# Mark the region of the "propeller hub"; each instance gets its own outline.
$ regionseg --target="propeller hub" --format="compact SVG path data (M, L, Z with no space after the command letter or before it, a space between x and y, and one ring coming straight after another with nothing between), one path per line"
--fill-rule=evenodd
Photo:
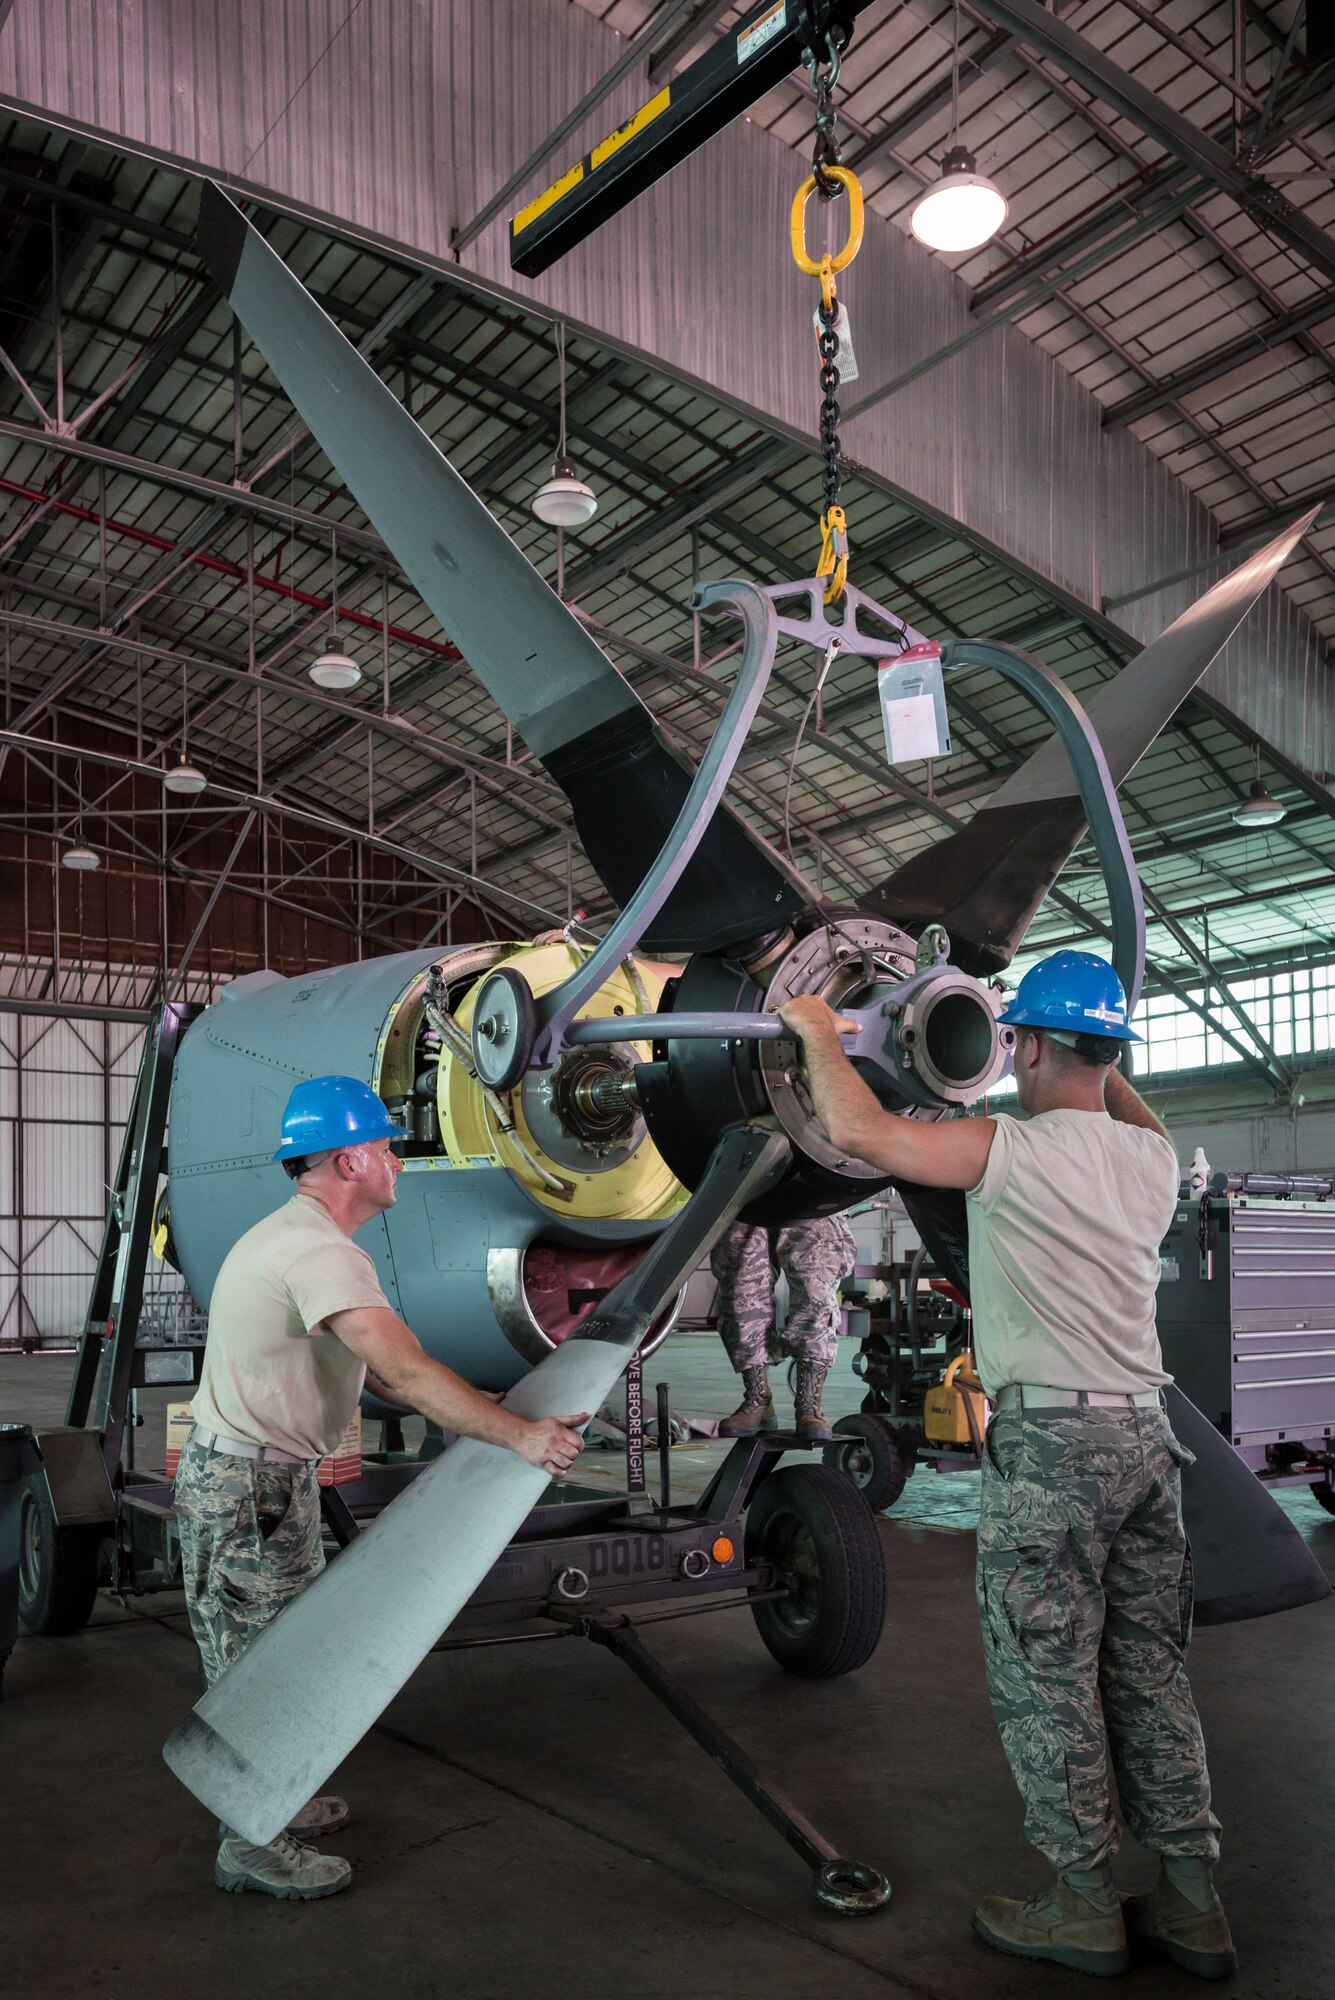
M852 1055L860 1074L888 1109L911 1115L940 1116L947 1108L970 1105L999 1081L1009 1065L1015 1034L997 1020L1004 1003L1001 991L947 963L944 936L933 962L918 968L919 948L908 934L886 923L854 915L810 933L781 961L765 1000L767 1011L798 994L816 994L837 1010L854 1011L869 1023ZM856 1179L881 1179L881 1170L844 1155L832 1146L815 1114L793 1042L782 1040L758 1044L762 1077L776 1116L803 1152L819 1164Z
M1005 1001L1000 990L947 964L936 964L918 973L888 994L881 1005L887 1029L883 1060L896 1088L909 1102L925 1106L968 1105L996 1085L1009 1066L1016 1032L997 1020Z

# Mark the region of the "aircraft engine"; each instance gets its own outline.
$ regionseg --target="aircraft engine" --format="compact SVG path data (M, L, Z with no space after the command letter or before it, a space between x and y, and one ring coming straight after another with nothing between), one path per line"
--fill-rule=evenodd
M485 974L503 960L520 966L536 995L561 983L577 960L576 948L564 944L493 943L391 956L286 979L265 971L239 979L187 1031L177 1060L171 1103L169 1194L175 1252L195 1298L206 1305L221 1261L244 1231L279 1204L291 1190L273 1156L284 1104L294 1083L317 1074L344 1073L367 1079L405 1124L397 1204L358 1232L388 1296L430 1351L484 1388L506 1389L574 1329L688 1197L622 1086L648 1045L572 1049L551 1072L530 1072L505 1098L486 1097L471 1074L465 1055L472 997ZM658 1005L670 967L627 961L581 1011L581 1019L643 1013Z

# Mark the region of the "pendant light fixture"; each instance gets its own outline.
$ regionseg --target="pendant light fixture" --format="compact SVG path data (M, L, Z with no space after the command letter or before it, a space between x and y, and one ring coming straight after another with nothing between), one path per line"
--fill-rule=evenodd
M532 500L532 512L545 524L562 529L582 526L592 519L597 509L597 498L592 489L580 478L567 452L566 425L566 384L564 323L558 321L555 328L559 371L559 445L551 476L540 488Z
M188 693L186 668L182 667L182 727L181 748L178 762L164 771L162 780L165 790L181 796L193 796L204 790L208 780L199 768L188 760Z
M353 659L340 648L337 638L338 592L336 529L331 529L331 619L328 646L310 665L308 674L313 683L327 691L346 692L357 686L362 678L361 669Z
M952 142L943 159L940 178L925 190L911 213L910 226L914 236L928 248L948 253L975 250L990 240L1003 225L1009 206L995 182L978 172L976 158L959 142L959 4L955 0L952 63Z
M97 870L100 866L100 856L82 841L81 827L76 828L77 843L63 850L61 857L61 865L74 871L87 872Z
M1288 815L1286 806L1269 794L1260 774L1260 742L1255 745L1255 775L1250 785L1248 797L1233 810L1232 817L1235 823L1246 829L1263 828L1278 824Z

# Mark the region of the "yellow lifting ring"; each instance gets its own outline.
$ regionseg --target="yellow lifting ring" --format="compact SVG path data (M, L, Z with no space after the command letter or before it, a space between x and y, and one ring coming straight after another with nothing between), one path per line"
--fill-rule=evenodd
M862 243L864 222L864 207L861 187L856 175L849 169L837 165L825 168L826 177L839 183L849 197L849 228L846 242L837 255L825 257L818 261L812 259L807 252L805 236L805 214L808 201L818 187L814 173L804 181L795 195L790 216L790 234L793 259L804 275L820 277L824 288L833 274L844 270L857 255Z

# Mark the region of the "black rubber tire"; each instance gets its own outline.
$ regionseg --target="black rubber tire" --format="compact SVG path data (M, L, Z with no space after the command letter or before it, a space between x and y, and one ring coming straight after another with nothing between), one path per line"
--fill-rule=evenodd
M899 1499L913 1469L913 1458L895 1425L877 1414L855 1414L840 1419L834 1426L836 1435L857 1437L861 1442L850 1450L839 1446L827 1446L823 1455L824 1464L851 1481L873 1513L888 1509Z
M1310 1490L1320 1506L1329 1514L1335 1515L1335 1488L1329 1482L1313 1483Z
M101 1532L93 1527L58 1527L44 1472L35 1472L24 1479L20 1504L19 1613L21 1621L30 1632L44 1636L63 1636L82 1630L94 1606L99 1579Z
M764 1563L796 1587L793 1596L751 1604L752 1614L765 1647L785 1671L806 1678L834 1678L862 1667L877 1648L885 1620L886 1584L883 1553L875 1517L847 1478L823 1465L785 1467L766 1478L746 1515L745 1550L747 1565Z

